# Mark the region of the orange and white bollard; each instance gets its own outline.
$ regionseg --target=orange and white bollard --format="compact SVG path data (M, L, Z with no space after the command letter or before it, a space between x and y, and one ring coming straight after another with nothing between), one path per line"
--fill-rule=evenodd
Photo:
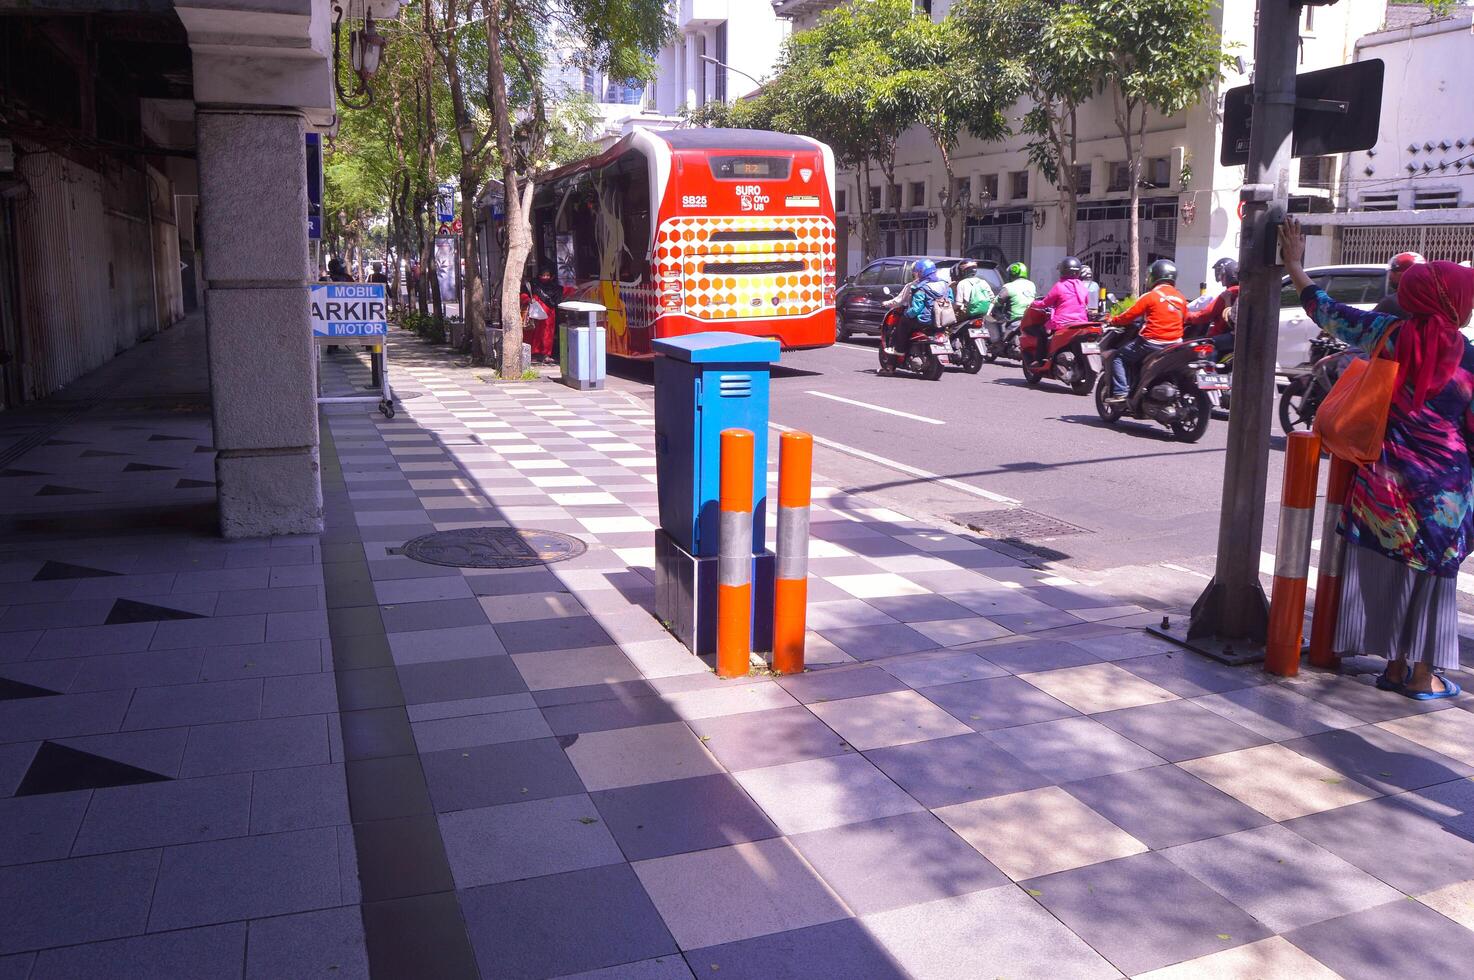
M1312 432L1294 432L1287 437L1283 491L1264 667L1265 671L1283 676L1295 676L1298 672L1301 653L1310 554L1313 535L1320 447L1320 438Z
M1341 599L1341 583L1346 555L1346 540L1336 532L1357 465L1333 455L1329 472L1325 512L1322 529L1319 565L1309 653L1311 666L1326 668L1338 668L1340 659L1333 649L1334 637L1339 618Z
M790 430L780 437L774 604L773 670L778 674L801 673L804 669L808 562L812 469L812 435Z
M725 678L746 676L750 671L752 630L753 496L754 434L746 429L725 429L720 436L719 535L717 625L717 675Z

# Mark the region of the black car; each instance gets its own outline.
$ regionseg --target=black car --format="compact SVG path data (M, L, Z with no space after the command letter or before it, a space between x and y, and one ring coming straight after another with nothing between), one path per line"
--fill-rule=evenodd
M945 256L894 256L875 260L863 268L858 275L848 278L836 294L837 326L837 340L844 341L857 334L878 336L886 310L885 303L900 292L906 283L912 280L915 264L923 258L930 258L942 273L950 277L952 268L965 259ZM1002 288L1002 281L995 263L988 260L979 260L980 273L996 293Z

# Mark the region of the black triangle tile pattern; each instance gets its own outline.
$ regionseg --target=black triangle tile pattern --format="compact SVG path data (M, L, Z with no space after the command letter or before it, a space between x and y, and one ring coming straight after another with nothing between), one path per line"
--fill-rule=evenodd
M201 614L165 607L130 599L121 598L116 600L104 624L108 625L208 618Z
M42 581L116 576L122 573L63 562L53 561L46 561L31 581Z
M52 742L43 740L15 794L19 797L166 781L171 777Z
M33 495L38 496L75 495L82 494L94 494L100 492L94 490L46 484Z
M178 481L175 486L176 489L201 488L214 487L216 484L212 481L206 481L184 478Z
M18 700L42 697L57 696L60 692L0 676L0 701Z
M80 458L93 458L126 456L131 454L121 452L93 449L89 449L84 451L80 454Z
M4 470L0 470L0 478L53 475L37 471L32 471L23 469L9 468Z
M86 445L83 442L64 439L54 438L46 441L41 445L48 446L59 446Z
M195 441L188 437L177 436L162 434L154 434L149 436L148 441L154 442L161 441Z
M168 471L173 471L178 469L178 467L167 466L134 462L130 462L124 468L124 472Z
M200 445L195 448L194 453L212 453L216 451L213 446Z

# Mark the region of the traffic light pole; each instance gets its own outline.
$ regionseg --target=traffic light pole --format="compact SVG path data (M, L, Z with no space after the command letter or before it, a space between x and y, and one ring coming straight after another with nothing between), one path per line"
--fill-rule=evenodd
M1275 373L1281 276L1275 237L1288 205L1296 92L1300 4L1294 0L1258 0L1250 152L1243 189L1237 338L1215 575L1194 606L1186 636L1193 646L1228 662L1245 662L1261 654L1268 623L1268 602L1259 578L1271 427L1276 392Z

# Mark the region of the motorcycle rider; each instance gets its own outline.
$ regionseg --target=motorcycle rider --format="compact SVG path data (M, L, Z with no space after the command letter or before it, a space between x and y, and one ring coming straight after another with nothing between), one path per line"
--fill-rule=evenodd
M1102 290L1100 284L1095 281L1092 267L1087 264L1082 267L1080 279L1087 284L1088 294L1087 306L1090 313L1095 315L1102 307Z
M934 320L933 304L943 300L949 303L953 301L952 288L931 259L924 258L917 261L913 269L913 278L898 295L885 304L890 308L900 308L902 313L898 323L888 330L883 329L882 342L887 355L904 356L905 340L910 334L912 324L930 327ZM894 373L894 367L888 366L880 371L884 374Z
M977 263L972 260L964 260L954 268L955 295L959 321L978 318L986 315L992 307L996 298L988 282L980 276Z
M999 293L993 309L995 319L1008 326L1016 325L1022 318L1025 312L1038 296L1035 284L1029 279L1027 266L1022 262L1013 262L1007 269L1008 280Z
M1133 370L1149 356L1182 340L1187 310L1187 301L1175 286L1178 270L1174 263L1164 258L1152 263L1149 272L1150 289L1127 310L1109 319L1110 324L1120 326L1144 317L1145 322L1138 336L1121 347L1118 355L1112 362L1112 402L1124 401L1129 396L1128 366Z
M1215 277L1223 289L1208 307L1187 313L1185 335L1194 337L1203 336L1214 340L1215 348L1220 352L1231 352L1233 348L1233 334L1236 323L1236 305L1239 293L1239 263L1233 259L1222 258L1213 265ZM1199 328L1208 327L1206 333L1201 333Z
M1404 252L1396 255L1389 261L1387 276L1387 294L1372 310L1377 313L1387 313L1400 318L1406 315L1397 297L1397 291L1403 274L1414 265L1426 263L1425 257L1415 252Z
M1067 256L1058 266L1059 279L1044 297L1032 304L1033 309L1050 311L1050 319L1040 327L1033 328L1033 334L1037 341L1030 367L1039 362L1047 353L1049 336L1054 330L1081 323L1088 319L1089 286L1080 278L1084 266L1076 256Z

